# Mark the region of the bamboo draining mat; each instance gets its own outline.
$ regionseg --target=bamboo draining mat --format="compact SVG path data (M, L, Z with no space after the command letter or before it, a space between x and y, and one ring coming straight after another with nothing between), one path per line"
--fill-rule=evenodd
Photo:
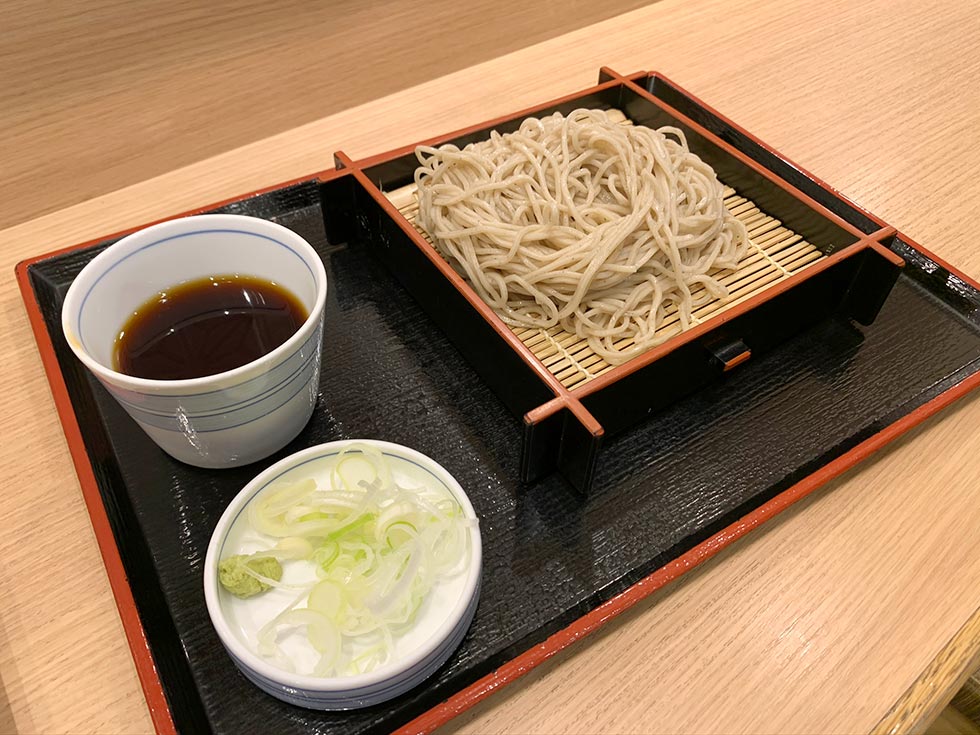
M691 326L698 325L741 302L806 269L825 257L817 248L764 212L752 202L726 186L724 192L726 206L735 217L745 224L750 238L750 246L738 269L730 272L713 271L712 276L723 272L717 279L729 289L729 297L704 303L693 311ZM592 351L585 340L556 326L546 330L539 328L513 328L516 335L567 389L575 388L612 369L611 365ZM414 183L385 194L399 211L431 245L431 238L416 222L418 207ZM665 339L684 332L675 309L670 309L661 327ZM693 293L696 299L702 289L695 289ZM628 346L631 340L624 340L619 345ZM624 124L630 124L623 115Z

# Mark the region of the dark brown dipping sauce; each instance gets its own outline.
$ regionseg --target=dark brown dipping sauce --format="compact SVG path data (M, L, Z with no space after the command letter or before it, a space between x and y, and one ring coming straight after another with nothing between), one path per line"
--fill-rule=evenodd
M308 313L297 297L278 285L260 278L235 275L219 275L180 284L157 295L141 305L122 327L114 347L115 368L120 372L140 378L167 380L195 378L227 371L248 363L273 350L288 340L306 320Z

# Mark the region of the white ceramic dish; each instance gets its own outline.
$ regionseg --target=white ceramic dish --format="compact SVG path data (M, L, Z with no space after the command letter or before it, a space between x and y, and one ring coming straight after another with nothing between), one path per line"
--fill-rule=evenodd
M471 529L470 563L466 570L435 585L418 613L412 629L397 639L391 662L371 672L352 676L324 678L294 674L279 668L255 652L256 631L296 598L294 592L274 589L242 601L221 588L216 574L219 560L238 553L248 553L271 545L248 527L244 512L249 502L270 483L281 479L326 478L333 458L351 444L368 444L380 450L391 463L396 480L408 485L423 483L455 497L467 519L476 519L473 508L458 482L438 463L414 450L387 442L364 440L334 442L312 447L285 458L256 477L233 499L215 527L205 560L204 589L208 611L219 638L236 665L248 679L268 694L301 707L325 710L345 710L376 704L404 693L432 675L452 654L469 628L478 603L481 576L482 548L478 526ZM299 641L289 652L301 666L315 661L315 653ZM287 566L282 582L299 582L312 577L312 570Z
M124 237L94 258L78 275L67 293L62 313L62 328L70 348L140 426L163 449L177 459L199 467L220 468L258 461L281 448L298 434L310 418L317 397L327 280L324 265L314 249L299 235L276 223L241 215L202 215L163 222ZM113 369L113 346L118 332L132 312L152 296L176 284L210 276L236 273L264 277L291 291L309 312L309 317L292 337L273 351L239 368L205 377L183 380L149 380L126 375Z

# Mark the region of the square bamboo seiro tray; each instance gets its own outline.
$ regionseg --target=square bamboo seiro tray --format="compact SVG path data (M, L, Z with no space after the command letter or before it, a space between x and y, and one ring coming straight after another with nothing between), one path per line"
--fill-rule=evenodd
M712 131L712 113L658 74L640 73L625 77L603 68L598 86L549 103L425 142L428 146L450 143L462 146L517 129L525 118L584 108L603 109L624 125L673 126L683 130L691 150L712 167L725 187L725 202L732 214L745 224L750 236L750 250L734 272L720 274L730 296L705 303L694 312L692 323L683 330L676 312L667 315L663 327L670 339L617 367L609 364L589 348L585 340L558 327L548 329L510 328L439 254L416 220L417 205L413 175L417 162L412 145L356 163L339 152L337 164L353 173L353 207L359 236L372 243L380 256L523 424L521 477L526 482L558 469L577 490L588 494L601 459L603 440L636 424L648 415L709 384L831 314L840 313L870 325L894 285L904 261L879 242L894 231L842 200L828 201L827 192L807 193L779 168L792 168L756 141L737 131L726 140Z

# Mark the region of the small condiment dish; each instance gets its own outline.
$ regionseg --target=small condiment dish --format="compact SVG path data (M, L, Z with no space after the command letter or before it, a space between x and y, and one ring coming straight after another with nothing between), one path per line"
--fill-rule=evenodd
M260 473L231 502L217 523L208 548L204 570L204 589L207 608L218 637L236 666L252 683L270 695L297 706L321 710L346 710L374 705L404 693L422 683L445 663L467 633L478 603L481 577L482 547L475 512L460 484L438 463L413 449L382 441L360 440L325 443L293 454ZM410 629L396 638L392 658L371 672L342 676L320 677L291 673L256 653L257 631L285 607L294 602L295 591L273 589L248 599L239 599L222 588L218 576L218 562L233 555L255 551L249 540L248 505L266 488L276 482L307 479L326 480L333 459L353 445L368 445L380 451L391 466L395 480L410 486L424 485L454 498L469 524L468 564L452 576L435 584L418 610Z

